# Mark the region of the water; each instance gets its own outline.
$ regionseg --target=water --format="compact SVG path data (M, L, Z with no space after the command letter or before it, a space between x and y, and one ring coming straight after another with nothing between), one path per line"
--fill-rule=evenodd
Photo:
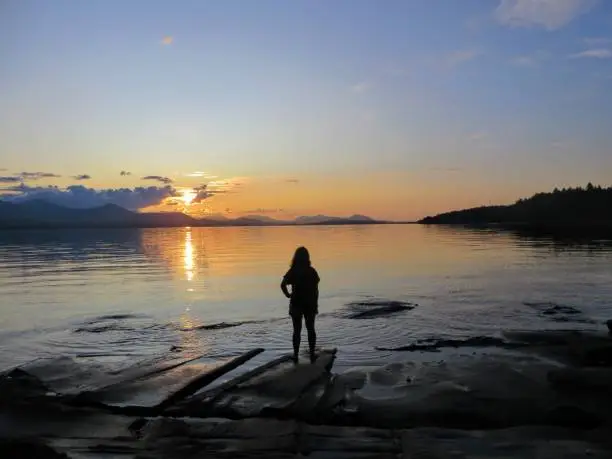
M296 245L307 245L322 280L318 330L320 347L338 347L338 365L349 367L391 361L397 354L375 348L407 345L420 339L496 336L504 329L600 328L600 322L612 317L612 244L597 240L587 244L565 244L546 239L536 239L503 232L406 225L384 225L378 226L205 228L34 231L0 232L0 369L41 357L64 356L117 364L168 352L171 348L188 356L206 352L211 358L228 357L257 346L267 348L266 356L290 351L290 327L286 301L278 287ZM352 301L402 301L419 304L413 310L371 319L350 319ZM554 305L570 306L578 311L546 313ZM228 328L201 329L197 327L222 323L242 325Z

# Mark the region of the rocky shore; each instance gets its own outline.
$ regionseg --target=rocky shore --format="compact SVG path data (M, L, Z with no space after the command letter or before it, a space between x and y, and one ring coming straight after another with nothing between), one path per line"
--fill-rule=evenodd
M499 336L398 348L405 360L376 368L355 368L340 374L332 372L336 349L322 350L316 362L294 365L286 355L244 371L242 364L265 355L261 348L221 363L203 364L200 356L185 358L162 356L113 373L83 366L68 358L36 361L0 375L0 458L130 458L260 457L277 458L308 456L318 458L611 458L612 450L612 334L603 329L599 332L571 331L509 331ZM446 347L469 350L448 358L423 360L412 357Z

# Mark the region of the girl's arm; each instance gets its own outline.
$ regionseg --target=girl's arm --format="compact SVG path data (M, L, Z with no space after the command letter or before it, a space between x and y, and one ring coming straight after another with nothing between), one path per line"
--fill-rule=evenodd
M284 276L282 281L280 287L283 293L287 298L291 298L291 294L288 289L287 286L290 285L287 279L287 276Z

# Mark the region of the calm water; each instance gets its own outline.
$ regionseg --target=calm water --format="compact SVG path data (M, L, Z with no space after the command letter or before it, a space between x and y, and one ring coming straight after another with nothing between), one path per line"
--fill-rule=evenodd
M165 352L177 345L187 355L207 352L212 358L232 355L255 346L265 347L271 355L290 350L290 329L286 302L278 287L296 245L307 245L322 279L320 315L318 325L320 345L339 347L339 365L369 364L393 358L390 352L376 351L375 346L398 346L429 338L495 335L507 328L534 329L556 327L585 328L601 326L596 322L612 317L612 246L604 242L571 246L504 233L406 225L391 226L240 228L198 228L123 230L84 230L0 232L0 369L40 357L62 355L103 361L130 360ZM370 320L350 319L351 302L371 299L405 301L419 304L414 310ZM544 314L548 302L578 308L579 314ZM246 322L238 327L198 331L198 326L222 323Z

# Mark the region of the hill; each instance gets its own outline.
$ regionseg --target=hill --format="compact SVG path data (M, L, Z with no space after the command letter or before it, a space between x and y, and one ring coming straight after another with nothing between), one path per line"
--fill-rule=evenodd
M604 188L590 184L584 187L557 189L551 192L542 192L525 199L521 199L510 205L484 206L462 210L458 210L427 217L418 222L424 224L465 224L470 225L493 224L522 224L556 226L612 225L612 187Z
M263 216L251 215L234 219L209 217L200 219L178 212L139 213L130 211L117 205L112 204L91 208L68 208L42 200L29 200L31 201L12 202L0 201L0 228L58 228L81 227L101 228L108 227L173 227L196 226L259 226L313 224L353 224L378 223L368 217L356 215L347 218L323 216L301 217L293 221L283 221Z
M315 224L335 224L368 223L376 223L376 221L369 217L361 215L353 215L347 218L321 215L314 216L303 216L295 218L295 223L298 224L310 225Z

